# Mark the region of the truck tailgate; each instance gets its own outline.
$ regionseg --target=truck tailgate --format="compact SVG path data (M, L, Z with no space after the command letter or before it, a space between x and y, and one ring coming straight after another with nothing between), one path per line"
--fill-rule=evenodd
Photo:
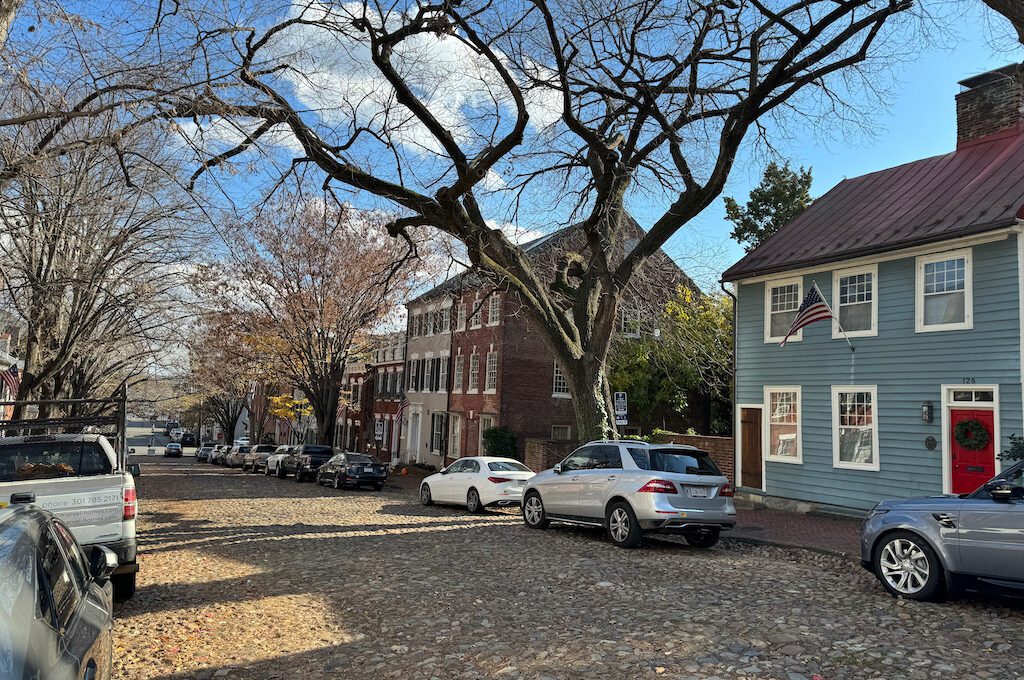
M71 529L77 540L83 544L101 543L122 538L122 521L124 502L123 482L120 474L14 481L0 483L0 504L9 503L12 494L30 492L36 495L35 505L48 510L63 520Z

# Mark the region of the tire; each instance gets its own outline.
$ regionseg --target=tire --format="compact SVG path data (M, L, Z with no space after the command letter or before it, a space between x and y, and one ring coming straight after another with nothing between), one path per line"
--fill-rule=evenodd
M919 535L906 531L897 531L885 535L876 545L872 561L875 574L885 589L893 596L918 601L933 601L941 599L944 595L944 580L942 564L932 547Z
M433 505L432 495L430 489L428 485L424 483L420 488L420 499L422 504L426 506Z
M279 462L275 469L275 476L279 479L283 479L286 477L286 473Z
M467 508L471 514L476 514L482 513L484 509L477 490L474 488L470 488L467 494Z
M634 512L629 504L624 502L617 502L608 508L606 518L606 528L608 537L611 543L617 547L628 549L636 548L642 542L642 531Z
M545 530L549 525L550 521L547 517L542 500L538 494L535 492L529 494L525 497L523 502L522 511L524 522L528 528Z
M719 543L720 531L716 529L709 532L688 534L685 537L689 546L704 549L708 549Z
M374 490L376 491L380 491L383 489L384 485L380 483L377 483L373 485Z
M299 483L301 483L305 481L305 477L301 471L297 469L295 475L295 481Z
M266 476L270 476L271 474L270 469L268 464L264 469L264 475Z
M113 575L111 581L115 601L122 602L129 600L134 596L136 589L136 582L137 572L132 573Z
M334 478L333 483L332 485L335 490L340 490L341 487L338 475L336 474Z

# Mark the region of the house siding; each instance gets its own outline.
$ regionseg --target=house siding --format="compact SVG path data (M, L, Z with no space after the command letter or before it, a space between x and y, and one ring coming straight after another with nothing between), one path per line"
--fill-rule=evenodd
M763 403L763 386L802 386L801 429L803 464L765 462L765 491L768 495L816 503L864 509L885 498L943 493L943 460L949 445L943 441L941 385L955 385L968 381L999 386L1000 441L996 453L1007 446L1009 434L1022 432L1018 250L1015 235L1003 240L973 246L973 330L915 333L915 257L878 262L878 336L852 339L856 351L852 353L843 339L832 339L831 323L819 322L803 329L803 341L787 343L785 348L764 341L764 282L738 285L736 403L746 405ZM880 469L876 472L833 468L831 385L877 385L877 419ZM831 305L832 298L832 270L803 276L803 293L815 281ZM926 399L935 405L933 422L922 422L921 407ZM934 436L939 444L932 452L923 445L927 436Z

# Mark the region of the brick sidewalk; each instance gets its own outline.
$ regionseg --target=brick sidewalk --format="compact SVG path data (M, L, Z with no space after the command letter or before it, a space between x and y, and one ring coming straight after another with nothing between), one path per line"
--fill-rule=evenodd
M802 548L846 555L859 560L859 538L860 520L784 511L759 507L738 507L737 528L723 535L727 537L746 541Z

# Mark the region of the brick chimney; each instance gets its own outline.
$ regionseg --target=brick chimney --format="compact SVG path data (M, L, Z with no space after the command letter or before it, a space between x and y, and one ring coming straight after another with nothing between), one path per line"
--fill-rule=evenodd
M1014 130L1024 131L1024 66L1016 63L1005 67L969 78L958 83L964 88L956 97L957 111L957 148L993 134Z

